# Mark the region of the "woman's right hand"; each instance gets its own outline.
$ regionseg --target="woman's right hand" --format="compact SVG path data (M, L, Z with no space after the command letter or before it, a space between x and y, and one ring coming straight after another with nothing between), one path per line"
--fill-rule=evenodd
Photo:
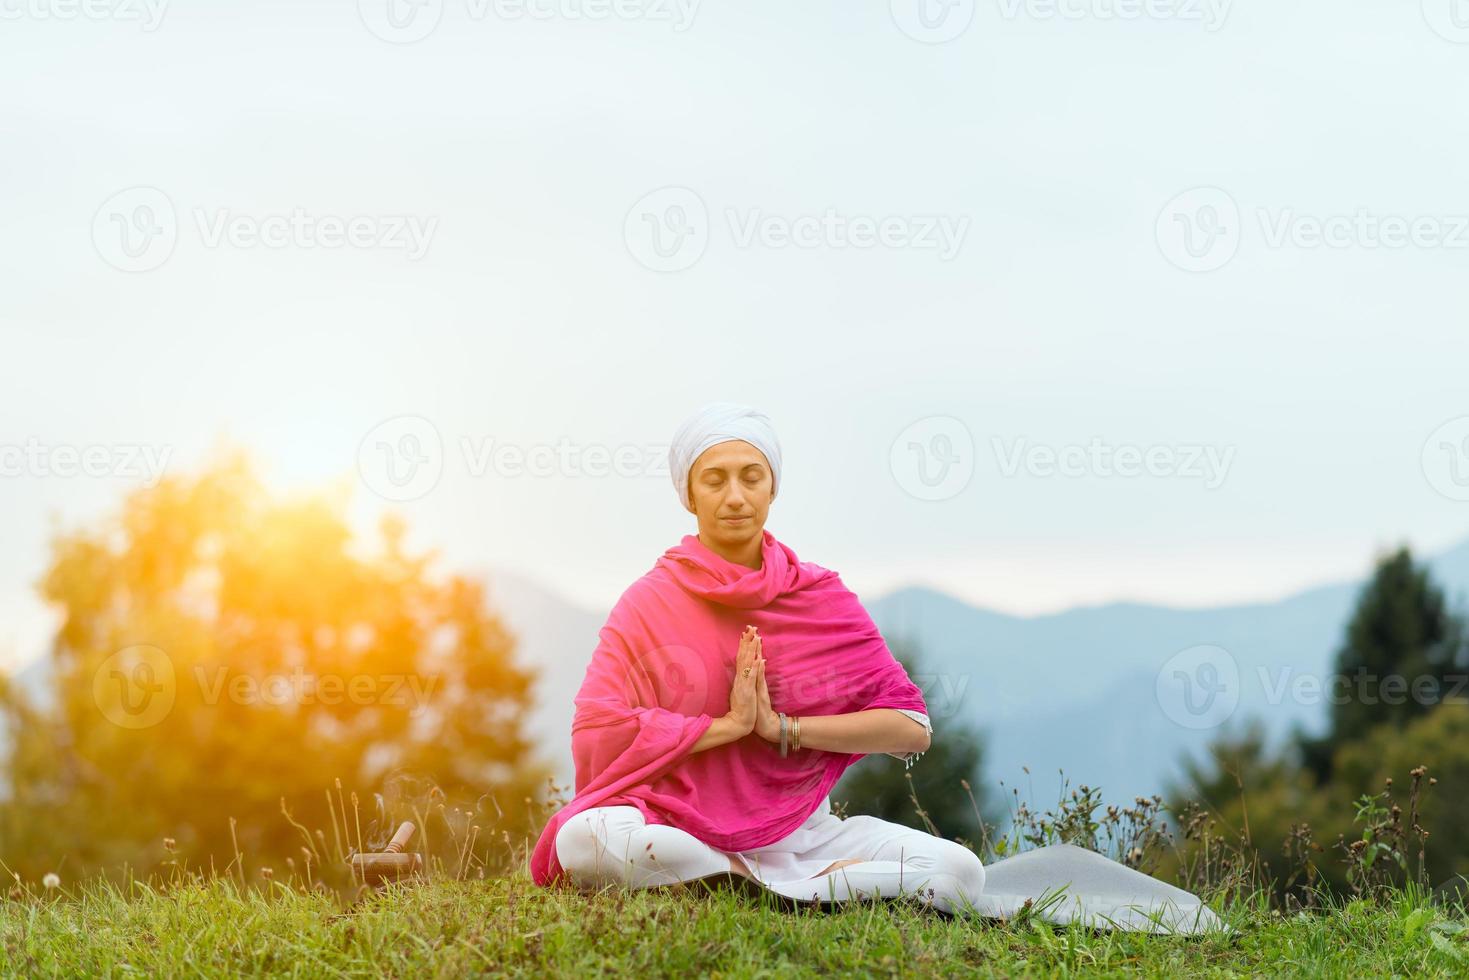
M760 682L764 675L764 663L762 641L755 627L749 625L742 635L736 660L734 682L731 690L729 718L738 726L742 734L748 734L754 730L757 718L757 699Z

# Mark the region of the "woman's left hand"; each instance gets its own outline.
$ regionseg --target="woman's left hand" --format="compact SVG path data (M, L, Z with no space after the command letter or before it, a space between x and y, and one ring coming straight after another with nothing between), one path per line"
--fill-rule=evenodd
M772 706L764 672L758 679L756 698L756 716L755 731L759 736L767 741L778 744L780 736L780 719Z

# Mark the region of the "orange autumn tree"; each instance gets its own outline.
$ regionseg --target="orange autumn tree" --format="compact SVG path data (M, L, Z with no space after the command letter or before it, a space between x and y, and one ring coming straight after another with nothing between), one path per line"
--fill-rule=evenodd
M0 861L34 875L62 864L71 875L157 867L167 836L193 867L226 869L239 847L250 870L300 854L301 834L281 815L281 798L306 828L332 828L325 792L338 779L363 800L363 833L371 833L374 793L390 773L396 784L433 785L474 812L481 843L520 840L534 828L524 798L535 797L547 774L532 761L522 726L534 675L513 662L513 638L485 605L481 582L429 573L432 556L407 553L401 520L385 519L373 548L355 543L345 520L346 493L279 499L269 495L238 453L189 478L172 476L126 497L119 512L96 526L57 534L41 590L64 616L52 650L53 705L38 708L10 690L4 697L8 724L8 798L0 802Z

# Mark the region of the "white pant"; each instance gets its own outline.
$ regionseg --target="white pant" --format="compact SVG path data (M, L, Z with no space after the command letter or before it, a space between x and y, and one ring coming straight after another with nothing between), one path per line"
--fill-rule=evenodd
M644 888L677 883L731 871L730 855L712 847L684 831L668 825L648 824L637 806L619 805L589 808L569 818L556 835L555 844L559 863L578 887L591 890L607 884ZM839 859L861 859L834 871L797 882L766 883L783 894L804 901L842 902L852 898L889 898L912 894L943 912L957 912L973 906L984 887L985 871L980 858L963 845L904 827L900 832L862 853L843 854Z

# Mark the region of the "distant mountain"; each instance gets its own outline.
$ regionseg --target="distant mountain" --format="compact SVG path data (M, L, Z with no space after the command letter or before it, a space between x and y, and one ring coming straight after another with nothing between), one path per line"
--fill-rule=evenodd
M1223 649L1239 670L1239 704L1226 723L1233 727L1256 715L1277 739L1297 724L1316 731L1326 718L1326 702L1303 703L1289 696L1289 681L1304 674L1325 681L1363 580L1312 588L1276 602L1203 609L1177 609L1122 602L1042 616L1017 617L977 607L930 588L905 588L865 603L890 644L912 643L919 657L914 679L924 687L937 737L943 737L945 720L962 718L987 733L987 778L1020 789L1022 798L1045 808L1059 793L1058 769L1074 785L1100 786L1110 802L1161 792L1185 753L1201 751L1221 730L1188 728L1163 709L1157 691L1159 673L1176 653L1205 644ZM540 671L526 730L563 785L571 783L570 730L573 697L582 680L607 612L586 610L521 575L481 569L488 583L487 600L515 635L517 661ZM1468 541L1427 561L1437 582L1462 605L1469 594L1469 545ZM22 670L17 678L29 692L44 694L48 666L43 657Z
M1364 580L1314 588L1276 602L1205 609L1175 609L1119 603L1024 619L977 608L931 589L905 588L867 604L889 643L911 642L920 654L916 673L937 675L927 697L932 709L944 689L964 691L962 698L943 708L981 727L989 735L988 775L1020 789L1022 798L1044 807L1058 798L1061 769L1072 786L1100 786L1108 802L1161 792L1185 754L1197 755L1222 732L1256 716L1277 740L1297 724L1314 732L1325 722L1327 683L1336 651ZM1158 695L1158 676L1176 653L1204 645L1223 649L1210 660L1231 659L1237 666L1239 703L1222 728L1189 728L1166 710ZM1469 541L1427 561L1437 583L1462 603L1469 588ZM1303 675L1320 680L1322 693L1314 701L1292 697L1290 683ZM943 718L935 715L935 737L941 737Z
M1022 798L1046 807L1058 797L1062 770L1072 786L1097 785L1112 802L1160 793L1186 753L1197 754L1222 732L1258 716L1277 740L1297 725L1317 731L1327 715L1323 697L1313 703L1290 697L1290 682L1303 676L1326 680L1363 580L1316 587L1275 602L1202 609L1180 609L1121 603L1021 618L977 607L935 590L909 587L867 602L866 606L890 643L912 642L920 655L914 678L923 686L939 738L947 718L964 719L988 734L987 778L1020 788ZM491 600L521 637L519 657L548 671L530 724L552 760L560 760L563 781L570 782L569 733L572 696L579 685L605 615L579 609L528 581L492 572ZM1222 728L1185 728L1159 704L1158 675L1175 653L1203 645L1221 648L1237 667L1239 703ZM1436 581L1463 604L1469 591L1469 543L1427 560Z

